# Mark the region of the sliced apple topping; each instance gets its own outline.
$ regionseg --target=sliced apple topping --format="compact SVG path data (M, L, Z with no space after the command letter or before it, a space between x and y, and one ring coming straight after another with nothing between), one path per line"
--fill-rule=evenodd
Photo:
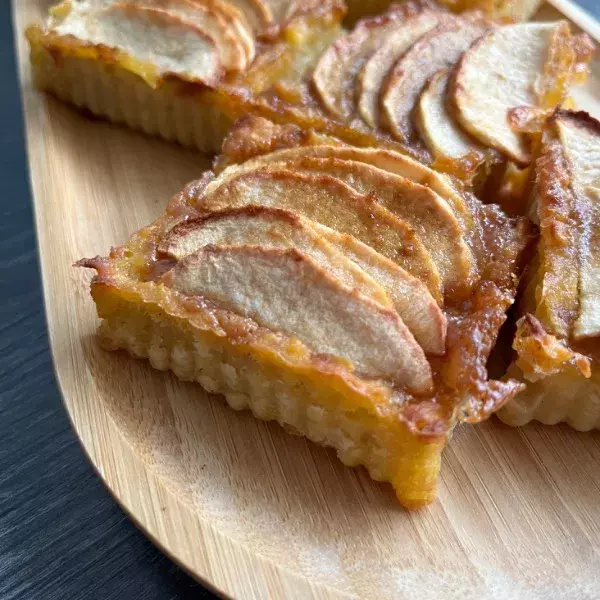
M209 193L208 189L196 202L197 209L209 212L250 205L269 206L291 211L344 233L348 233L404 268L424 283L439 303L442 299L441 279L437 268L416 232L406 223L378 204L372 196L361 195L342 182L330 176L303 174L285 169L271 169L267 168L242 174L227 181Z
M178 225L170 231L162 242L158 250L178 260L208 245L242 246L247 245L278 249L296 249L308 256L347 286L357 290L388 308L393 305L383 288L351 260L315 232L311 221L293 213L279 209L257 206L252 206L212 214L188 221Z
M408 2L402 5L394 6L386 14L364 19L357 24L352 32L342 37L329 47L321 57L314 71L312 81L323 105L333 116L348 119L353 115L355 108L355 80L361 68L372 53L378 49L398 28L402 27L405 20L424 9L425 3L417 2Z
M579 316L574 325L574 337L577 339L600 336L600 187L587 188L582 198L582 211L585 222L585 232L582 239L581 258L581 269L579 282L580 292L580 309Z
M530 308L546 328L554 334L564 339L568 338L578 311L579 241L579 230L569 167L552 119L543 134L541 154L536 163L536 181L532 217L540 226L540 239L538 245L538 263L537 270L526 291L526 297L535 308Z
M471 228L472 216L462 197L453 186L445 175L439 173L417 161L407 156L389 150L370 148L360 148L349 146L315 145L298 147L280 150L248 161L242 164L230 167L223 171L213 182L209 183L206 189L207 194L230 179L242 173L252 171L263 165L278 163L289 163L305 157L332 158L362 162L428 187L446 201L466 231Z
M383 111L382 116L386 126L398 140L407 143L414 143L416 135L412 121L412 115L419 96L429 79L439 70L453 67L459 60L462 55L486 30L488 26L484 23L469 19L461 19L457 18L434 29L419 40L395 65L387 79L381 98Z
M451 70L442 70L434 75L424 89L419 98L415 114L415 123L420 136L435 157L459 159L475 155L481 152L483 148L478 142L464 131L460 127L450 114L446 101L446 96Z
M445 200L427 187L413 182L406 178L387 172L372 165L350 160L342 160L335 158L304 158L288 164L292 169L300 171L316 172L333 177L345 183L361 194L371 196L382 206L414 228L433 260L440 274L445 293L463 295L470 290L474 279L474 262L470 251L464 240L460 224Z
M384 306L394 308L427 354L441 354L445 351L446 318L424 284L397 265L350 235L344 234L288 211L264 207L250 206L210 214L179 224L169 231L159 246L159 251L178 261L209 244L233 246L249 245L281 249L295 248L310 257L346 285L355 288Z
M258 34L265 30L272 22L272 15L268 5L265 0L226 0L242 13L247 21L250 25L254 33Z
M552 44L565 26L563 22L550 23L527 23L500 27L489 32L476 43L463 57L455 74L450 94L461 126L483 143L500 150L521 165L527 165L532 158L527 138L511 126L511 114L515 109L536 108L540 103L540 85Z
M211 85L215 84L222 70L219 48L214 38L205 29L190 23L164 10L120 2L93 11L75 4L64 20L55 26L56 33L63 36L72 36L85 42L106 46L123 52L139 63L149 65L162 74L172 73L191 81L199 81Z
M390 70L398 59L411 48L414 43L426 33L438 25L440 18L446 14L439 11L423 11L423 12L405 20L368 59L357 78L357 85L359 97L358 108L360 115L367 124L374 128L379 127L380 119L379 97L381 88Z
M571 190L573 196L575 212L579 219L579 261L580 269L578 286L579 300L579 314L574 324L573 334L576 339L600 335L600 123L585 113L573 113L559 110L555 118L557 132L569 170Z
M433 387L431 368L421 348L397 314L336 280L312 259L297 250L266 249L248 246L236 247L208 246L182 260L163 277L163 283L184 294L202 296L233 312L252 319L262 326L297 337L316 353L337 357L350 361L359 373L367 377L389 379L415 393L428 393Z
M392 302L394 308L427 354L439 355L444 353L447 327L447 320L437 303L423 283L393 262L350 235L341 233L325 226L315 223L314 227L324 239L336 247L373 279L384 288Z

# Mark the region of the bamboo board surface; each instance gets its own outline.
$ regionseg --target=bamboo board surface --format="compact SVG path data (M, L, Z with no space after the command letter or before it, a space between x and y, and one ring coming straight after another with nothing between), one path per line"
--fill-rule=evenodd
M89 293L90 273L70 267L80 257L101 254L159 215L170 196L209 165L206 157L83 116L32 89L23 30L26 24L40 19L49 3L45 0L17 0L13 5L21 72L30 165L49 330L56 372L70 418L87 454L119 503L159 546L204 583L228 596L243 599L332 599L351 597L378 599L597 599L600 593L600 432L578 433L565 426L511 428L494 419L481 425L459 427L445 453L438 502L418 512L405 512L396 501L391 486L373 483L362 469L345 469L332 452L284 432L278 425L259 422L246 412L236 413L196 385L183 383L123 355L103 352L93 339L98 320ZM600 61L596 59L588 85L575 95L579 106L600 115ZM545 5L540 18L557 18L557 10Z

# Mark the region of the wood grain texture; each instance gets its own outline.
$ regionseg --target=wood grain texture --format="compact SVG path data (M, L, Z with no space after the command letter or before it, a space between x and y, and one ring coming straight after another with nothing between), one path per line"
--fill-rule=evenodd
M31 88L25 43L20 37L19 48L29 151L47 314L55 365L69 415L93 463L120 503L159 545L197 576L225 594L238 598L488 598L597 598L600 532L600 432L581 434L564 427L530 426L514 430L494 420L477 427L460 427L445 454L439 501L420 512L407 513L397 504L390 486L374 484L362 469L348 470L328 451L224 406L221 400L125 356L102 352L93 340L97 320L88 292L89 274L70 266L78 257L99 254L157 216L170 196L208 164L200 155L84 119L70 109L40 95ZM48 3L42 0L21 0L14 5L17 31L40 16ZM581 106L599 112L594 97L598 97L599 66L596 60L592 82L576 95ZM556 17L548 6L543 17Z

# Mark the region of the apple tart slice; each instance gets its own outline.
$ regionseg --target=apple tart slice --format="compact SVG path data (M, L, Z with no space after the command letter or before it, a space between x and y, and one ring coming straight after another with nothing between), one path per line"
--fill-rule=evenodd
M600 427L600 284L600 122L583 112L557 111L549 120L544 131L540 155L537 160L535 188L530 210L532 219L539 224L540 234L535 261L528 269L527 284L520 309L521 314L513 346L517 356L508 373L527 382L527 389L498 413L506 423L520 425L534 419L550 424L565 421L576 429L587 430Z
M91 289L102 323L98 332L105 346L148 358L156 369L170 369L180 378L199 382L209 392L222 394L233 408L250 408L257 417L277 421L319 443L333 446L346 465L364 464L374 479L392 482L401 504L414 508L434 500L441 453L456 422L482 420L524 387L516 381L488 381L485 363L515 292L519 274L518 259L529 234L524 222L506 217L500 210L458 193L445 177L414 160L389 151L324 144L319 137L249 117L228 139L217 167L174 198L165 214L107 257L82 260L79 264L97 270ZM443 254L429 240L436 235ZM261 154L261 139L272 151Z
M587 36L573 34L566 21L543 23L515 23L483 17L481 12L454 13L433 2L414 0L390 7L386 13L359 21L353 30L340 37L323 53L306 77L291 90L284 81L274 86L260 114L281 122L286 119L304 127L313 127L355 145L373 145L407 153L471 183L482 166L511 161L522 167L530 165L532 143L545 117L568 98L572 85L583 81L594 46ZM269 112L269 106L276 106L276 111Z
M139 130L206 151L217 152L236 118L235 111L248 99L263 92L286 75L292 77L314 54L318 55L338 34L345 7L337 0L316 3L312 0L64 0L52 8L44 26L32 25L25 31L30 44L33 73L37 87L94 114Z

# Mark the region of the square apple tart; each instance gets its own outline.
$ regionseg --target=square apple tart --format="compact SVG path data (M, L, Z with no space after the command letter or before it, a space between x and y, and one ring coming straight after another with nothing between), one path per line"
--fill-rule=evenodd
M540 231L535 259L528 268L514 343L515 359L509 370L509 375L528 383L526 389L500 411L499 416L509 424L522 425L534 419L550 425L563 421L582 431L600 427L600 283L600 123L586 113L560 110L546 122L535 170L535 185L529 210Z
M450 180L413 159L389 150L332 144L311 132L249 116L232 132L214 169L173 198L164 215L103 258L84 259L77 264L97 270L90 289L102 321L98 334L105 347L148 359L154 368L173 371L180 379L197 381L208 392L221 394L234 409L249 408L258 418L272 420L319 443L333 447L346 465L365 465L374 479L391 482L401 503L412 509L434 500L442 450L457 422L482 420L523 388L522 382L487 380L486 361L514 297L519 275L519 258L530 235L525 220L508 218L498 207L485 205L452 187Z

